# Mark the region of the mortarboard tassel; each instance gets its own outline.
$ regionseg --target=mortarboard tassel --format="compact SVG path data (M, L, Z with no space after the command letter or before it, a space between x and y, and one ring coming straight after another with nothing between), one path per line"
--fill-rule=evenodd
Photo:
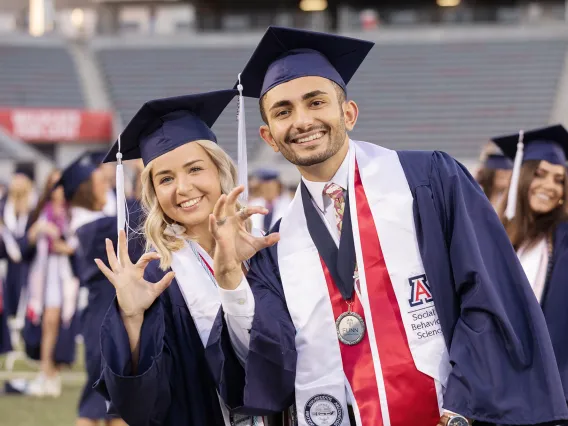
M238 184L243 185L245 189L241 196L241 201L246 205L248 198L248 176L247 153L246 123L245 116L245 110L243 92L243 87L241 84L241 75L239 72L238 77L238 84L237 88L239 93L237 117L238 125Z
M524 153L524 145L523 141L524 137L524 132L522 129L519 133L519 137L517 147L513 168L506 208L505 212L505 216L508 220L512 220L515 216L516 212L517 199L518 193L518 189L520 174Z
M127 230L126 204L124 170L122 162L121 143L121 137L119 134L118 139L118 151L116 155L117 162L116 173L116 191L117 213L117 235L122 230ZM117 254L119 261L121 261L119 252L117 246Z

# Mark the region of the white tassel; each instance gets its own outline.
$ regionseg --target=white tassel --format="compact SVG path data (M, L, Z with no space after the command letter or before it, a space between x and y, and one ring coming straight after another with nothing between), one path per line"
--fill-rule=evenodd
M519 133L519 137L517 147L513 168L506 208L505 212L505 216L508 220L512 220L515 217L518 193L518 189L521 167L523 161L524 151L524 132L522 129Z
M243 185L245 189L240 198L242 203L246 205L248 198L248 176L247 153L246 123L245 116L245 109L243 93L243 87L241 84L241 75L239 72L238 77L239 83L237 87L239 94L237 118L238 122L238 184Z
M118 151L116 155L117 162L116 175L116 191L117 213L117 233L123 230L128 231L127 222L128 222L126 212L126 203L125 188L124 171L122 163L122 153L120 152L121 146L120 135L118 138ZM120 263L122 263L119 255L118 246L117 248L117 254Z

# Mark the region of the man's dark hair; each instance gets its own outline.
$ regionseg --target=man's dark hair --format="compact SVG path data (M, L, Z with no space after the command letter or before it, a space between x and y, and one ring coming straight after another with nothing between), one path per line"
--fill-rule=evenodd
M339 104L342 104L346 99L346 94L342 87L333 81L331 81L336 92L337 97ZM264 106L264 99L266 95L265 93L259 100L259 104L260 114L262 119L264 123L268 125L268 122Z

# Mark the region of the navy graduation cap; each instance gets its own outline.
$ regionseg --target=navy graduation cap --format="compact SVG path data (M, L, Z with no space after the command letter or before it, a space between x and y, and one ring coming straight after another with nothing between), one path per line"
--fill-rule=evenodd
M237 90L223 90L154 100L145 103L128 124L102 162L110 162L117 161L116 181L117 207L117 231L125 230L127 224L126 209L126 199L124 189L124 174L122 160L142 159L144 166L148 165L152 160L177 148L188 143L199 140L208 140L217 143L217 139L211 128L228 104L237 95ZM239 134L239 161L244 154L243 166L239 163L239 178L243 173L246 177L246 137L243 142Z
M21 162L17 163L14 170L14 174L19 174L23 175L27 177L32 181L36 180L35 179L35 164L32 162Z
M542 128L517 133L494 138L492 139L501 149L506 156L514 160L513 170L505 215L507 219L512 220L516 212L519 178L522 163L529 160L543 160L556 165L566 165L568 154L568 132L562 125L558 124Z
M98 166L98 164L92 162L89 152L85 152L79 156L79 157L63 170L60 178L53 188L60 186L63 187L65 199L70 202L81 184L89 179Z
M121 160L129 160L141 158L145 166L154 159L189 142L200 140L218 141L210 128L237 93L236 89L218 91L153 100L145 103L128 124L102 162L116 162L118 151L122 154Z
M88 154L89 158L92 163L96 165L100 165L104 160L107 154L107 151L89 151Z
M561 165L565 165L568 154L568 132L561 124L551 126L494 138L493 140L501 149L506 156L514 160L517 153L517 146L520 139L523 145L523 154L522 161L533 160L544 160L553 164Z
M259 179L262 181L268 181L278 179L280 175L278 171L271 169L261 168L256 171L254 175Z
M373 46L373 42L335 35L282 27L270 26L267 30L240 76L240 83L243 87L243 95L255 98L261 98L267 91L280 84L305 76L318 76L326 78L336 83L345 90L347 85Z
M488 169L495 170L511 170L513 167L513 161L504 155L495 153L493 154L489 154L484 162L484 167Z

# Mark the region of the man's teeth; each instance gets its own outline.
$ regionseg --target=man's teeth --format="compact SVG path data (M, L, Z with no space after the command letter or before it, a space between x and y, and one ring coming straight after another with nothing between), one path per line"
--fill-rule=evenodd
M187 201L180 204L180 207L185 208L191 207L195 205L200 201L202 197L198 197Z
M303 143L311 141L322 137L324 134L323 132L319 132L317 133L312 135L304 138L298 139L296 139L296 143Z

